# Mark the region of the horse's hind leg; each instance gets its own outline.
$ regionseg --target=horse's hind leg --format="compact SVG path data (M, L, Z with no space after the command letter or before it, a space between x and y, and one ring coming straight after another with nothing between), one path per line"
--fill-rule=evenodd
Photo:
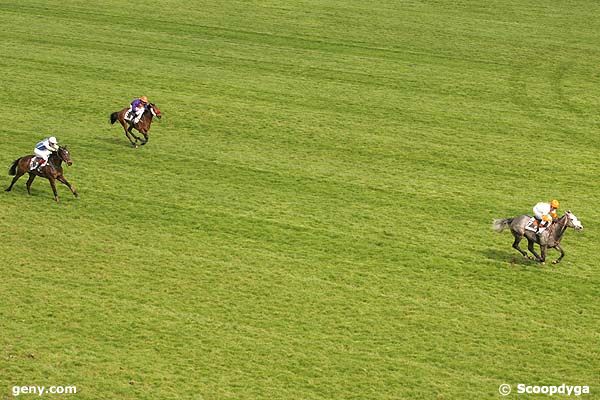
M19 170L13 179L11 183L7 189L5 189L6 192L10 192L11 191L13 186L19 178L23 175L24 175L24 172L20 171Z
M528 239L528 249L535 257L535 259L541 262L543 262L543 261L539 254L535 251L534 246L535 242L532 240Z
M141 143L142 139L134 134L133 130L134 126L132 125L130 125L128 130L127 130L130 135L137 141L135 142L140 141Z
M31 191L30 191L32 183L34 180L36 176L35 174L31 173L29 173L29 179L28 179L26 184L27 190L29 195L31 195Z
M124 132L127 138L130 142L132 146L137 148L137 146L135 142L132 139L130 135L131 125L126 124L124 121L120 120L119 120L124 130Z
M519 247L519 244L522 239L522 236L520 236L514 235L515 239L513 243L512 247L521 253L524 257L529 258L528 254Z
M126 130L125 129L125 134L128 139L133 147L137 148L138 147L137 145L132 139L128 131Z

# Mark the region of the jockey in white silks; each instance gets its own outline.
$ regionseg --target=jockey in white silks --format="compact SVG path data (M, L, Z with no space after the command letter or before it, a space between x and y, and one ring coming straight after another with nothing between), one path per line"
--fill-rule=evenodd
M38 163L36 158L31 166L31 170L35 169L39 166L40 168L46 165L51 154L59 149L59 146L57 140L54 135L39 142L35 146L34 151L35 155L41 159Z
M559 203L558 200L552 200L550 203L542 202L537 203L533 208L533 211L535 218L538 222L538 229L537 233L540 234L548 227L553 220L558 218L556 211L559 207Z
M130 105L129 109L125 115L127 120L134 123L138 123L144 111L147 104L148 104L148 100L146 96L142 96L133 100Z

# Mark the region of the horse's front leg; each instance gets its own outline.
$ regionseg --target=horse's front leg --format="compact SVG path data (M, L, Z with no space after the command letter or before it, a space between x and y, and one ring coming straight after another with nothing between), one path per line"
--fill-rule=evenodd
M541 252L540 261L543 265L545 262L546 257L547 253L548 246L546 245L540 245Z
M19 178L23 175L24 175L24 172L22 172L18 171L14 178L13 178L11 183L7 189L5 189L6 192L10 192L11 191L13 186Z
M29 178L27 182L26 183L27 190L29 195L31 195L31 190L30 192L31 186L36 176L35 174L31 173L29 173Z
M559 249L560 254L559 258L555 260L551 263L556 264L557 264L561 261L565 254L563 249L562 248L558 243L555 247L558 251Z
M140 144L143 145L144 145L148 143L149 137L147 132L145 131L141 131L141 132L143 135L145 140Z
M539 254L535 251L534 246L535 242L532 240L528 238L528 249L535 257L535 259L541 262L542 262L542 260Z
M74 187L69 183L63 175L61 175L57 177L57 181L58 180L69 188L75 197L78 197L78 194Z
M56 187L55 182L55 178L53 177L48 177L49 182L53 192L55 201L58 203L59 201Z

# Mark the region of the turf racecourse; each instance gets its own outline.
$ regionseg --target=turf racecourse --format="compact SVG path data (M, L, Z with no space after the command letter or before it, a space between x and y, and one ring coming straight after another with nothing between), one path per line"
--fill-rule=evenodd
M600 396L598 231L598 189L600 4L592 1L383 1L371 3L355 1L168 1L140 3L139 11L120 1L4 1L0 1L0 167L31 151L35 142L51 132L70 147L75 164L64 173L82 195L77 201L64 186L58 187L61 202L54 205L48 182L37 178L28 197L24 177L10 193L0 193L0 399L13 399L11 388L18 385L76 385L78 394L41 398L109 399L494 399L500 384L591 385L592 399ZM567 254L560 266L541 266L518 258L507 232L499 235L490 230L491 219L526 213L535 202L556 197L583 221L584 233L567 232L562 244ZM108 125L108 115L143 93L158 105L165 117L152 125L148 146L130 149L120 127Z

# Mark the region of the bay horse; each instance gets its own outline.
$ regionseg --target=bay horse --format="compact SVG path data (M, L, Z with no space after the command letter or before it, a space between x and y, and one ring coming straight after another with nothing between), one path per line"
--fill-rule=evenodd
M159 119L162 117L161 112L154 103L148 103L145 107L142 115L137 123L125 120L125 116L129 109L129 106L117 112L113 112L110 116L110 121L111 125L118 121L119 121L123 128L126 136L134 148L138 147L137 142L140 141L142 146L148 142L148 134L154 115ZM144 140L141 139L132 132L134 128L144 136ZM135 143L132 139L132 136L135 140Z
M547 248L552 248L557 249L560 253L560 257L551 263L557 264L561 261L565 254L560 244L560 242L567 228L573 228L578 231L583 230L583 225L571 211L567 210L565 214L553 223L540 235L526 228L531 218L529 215L523 215L512 218L500 219L495 219L492 224L492 228L497 232L502 232L504 228L509 227L514 237L514 241L512 247L521 253L524 257L544 263L546 259ZM528 242L528 249L536 258L531 257L518 246L524 236ZM541 255L538 255L534 249L534 243L539 244L541 251Z
M29 168L32 158L37 157L34 155L29 155L16 159L11 166L9 170L9 175L15 175L9 187L4 191L10 192L13 186L20 177L26 173L30 174L26 184L27 190L31 196L30 188L36 176L39 176L48 179L54 194L54 201L59 202L55 181L57 180L69 187L74 196L78 198L78 194L74 187L67 181L63 174L62 162L64 161L69 167L73 163L68 150L66 147L60 147L57 151L52 153L45 166L31 170Z

